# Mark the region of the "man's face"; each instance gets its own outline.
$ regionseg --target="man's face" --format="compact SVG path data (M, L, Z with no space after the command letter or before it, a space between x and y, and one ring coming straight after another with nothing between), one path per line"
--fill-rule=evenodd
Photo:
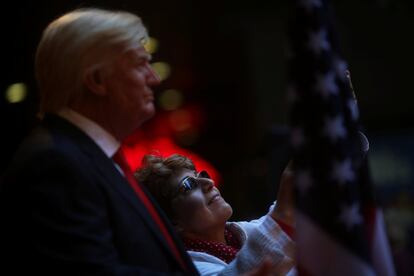
M117 136L123 136L128 135L140 126L144 122L153 116L155 112L154 101L154 95L151 87L159 84L160 80L158 76L152 68L149 62L151 57L142 46L128 51L115 59L105 79L105 86L107 90L107 97L110 114L107 114L108 120L113 120L112 127Z
M214 185L214 181L208 177L206 177L191 170L184 169L172 177L171 184L175 190L179 191L172 200L174 215L176 224L183 230L185 236L189 234L194 238L208 239L211 235L216 233L217 229L223 229L226 222L232 214L232 208L221 196L219 191ZM191 189L184 189L183 185L188 177L195 181Z

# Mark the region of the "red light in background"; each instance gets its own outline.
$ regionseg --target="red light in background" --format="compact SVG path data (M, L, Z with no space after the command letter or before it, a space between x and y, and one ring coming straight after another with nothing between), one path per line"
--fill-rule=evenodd
M221 177L217 170L214 167L214 166L200 156L188 150L182 148L175 144L171 138L167 137L159 137L157 138L140 140L139 142L132 146L130 145L123 145L123 149L127 160L129 164L134 171L140 167L144 155L149 154L155 154L159 155L163 157L167 157L173 154L180 154L185 156L191 159L195 165L198 171L203 170L207 170L217 186L221 183Z
M167 157L173 154L180 154L186 156L192 160L198 171L203 170L207 170L217 186L221 181L221 176L215 167L199 155L189 150L180 147L175 141L180 141L184 144L190 144L195 141L205 121L204 113L201 107L195 103L170 112L161 112L157 113L156 117L142 127L135 133L128 138L122 146L131 169L135 170L140 167L144 155L149 154L156 154L163 157Z

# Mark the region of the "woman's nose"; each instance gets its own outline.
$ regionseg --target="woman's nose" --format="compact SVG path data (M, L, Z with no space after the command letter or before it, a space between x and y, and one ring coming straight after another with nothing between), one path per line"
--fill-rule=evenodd
M201 185L203 192L209 192L214 186L214 181L212 179L206 178L202 178L198 179L198 180Z

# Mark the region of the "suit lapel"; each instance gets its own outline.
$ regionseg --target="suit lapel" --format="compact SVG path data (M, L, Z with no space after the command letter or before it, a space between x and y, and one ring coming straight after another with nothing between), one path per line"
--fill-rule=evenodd
M109 186L124 198L141 218L157 239L168 252L175 258L160 230L143 204L136 195L135 192L127 181L116 168L112 160L108 158L105 154L94 141L75 126L66 120L56 115L48 114L43 121L52 129L56 130L71 138L74 142L89 159L91 159L92 163L102 176L106 179ZM179 244L169 223L158 207L154 202L150 196L149 197L155 207L162 217L175 242ZM185 261L189 259L188 256L184 256ZM181 245L177 247L183 252ZM147 195L149 194L145 191Z

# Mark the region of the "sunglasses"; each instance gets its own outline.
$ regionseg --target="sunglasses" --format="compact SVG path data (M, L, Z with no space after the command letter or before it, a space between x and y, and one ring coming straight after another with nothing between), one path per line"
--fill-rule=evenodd
M211 179L210 175L204 170L203 170L198 173L196 177L191 176L187 176L185 177L179 182L177 190L174 195L173 198L174 198L180 194L184 194L183 195L187 194L192 190L196 189L199 185L198 181L196 181L200 178L209 179Z

